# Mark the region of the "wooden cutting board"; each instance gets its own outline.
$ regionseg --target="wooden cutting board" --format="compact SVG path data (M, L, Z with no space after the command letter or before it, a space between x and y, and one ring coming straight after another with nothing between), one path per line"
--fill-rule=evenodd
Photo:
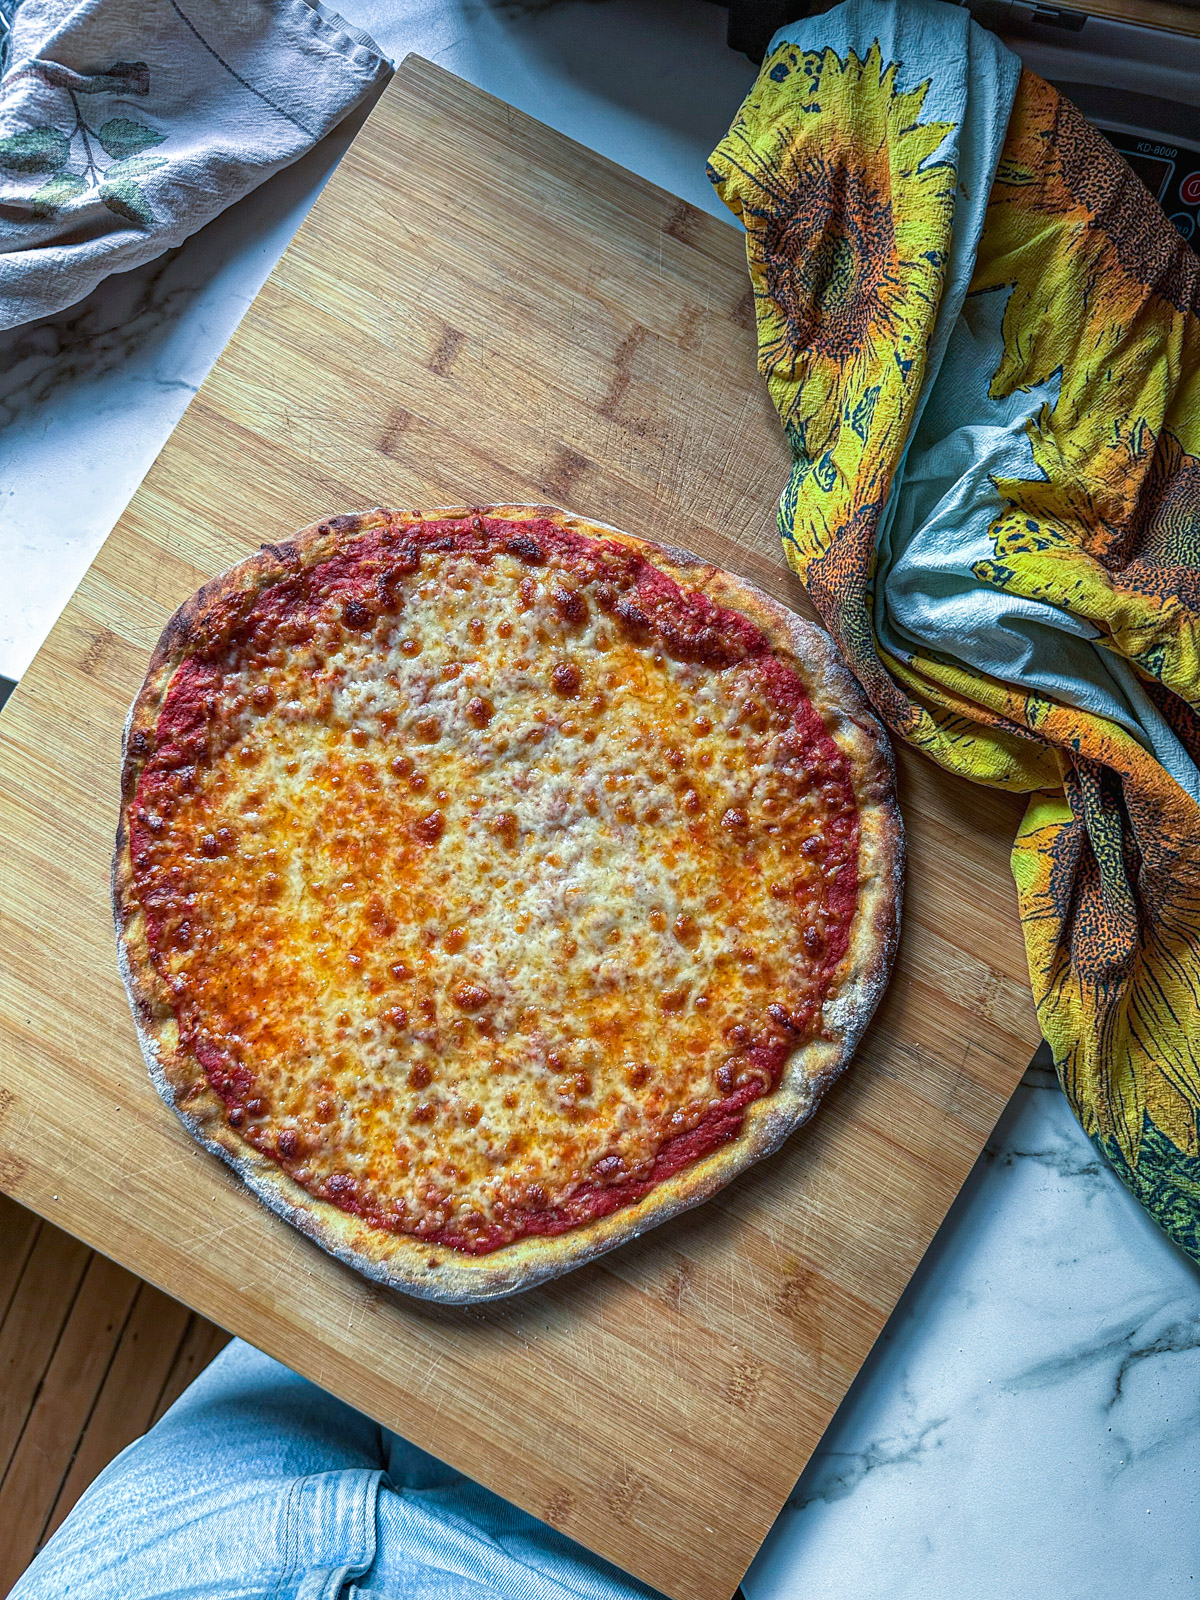
M338 1264L256 1203L219 1163L190 1141L147 1083L115 968L107 892L122 719L165 618L201 581L257 546L331 512L371 506L551 500L640 534L691 547L808 612L779 552L773 517L788 455L756 368L751 303L740 234L423 61L410 58L396 76L98 557L0 721L0 1184L23 1203L678 1600L720 1600L731 1593L889 1314L1009 1097L1037 1040L1007 859L1019 807L901 751L901 795L911 848L905 926L895 978L856 1063L809 1129L706 1206L546 1289L480 1310L437 1308L385 1292Z

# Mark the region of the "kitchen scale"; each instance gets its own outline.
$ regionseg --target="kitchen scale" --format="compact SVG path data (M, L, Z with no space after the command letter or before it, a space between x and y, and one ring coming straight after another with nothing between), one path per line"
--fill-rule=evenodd
M1139 176L1185 241L1200 245L1200 8L1177 6L1178 21L1196 28L1193 34L1170 32L1128 21L1009 0L973 0L969 7L976 19L999 35L1030 69L1057 86L1110 141Z

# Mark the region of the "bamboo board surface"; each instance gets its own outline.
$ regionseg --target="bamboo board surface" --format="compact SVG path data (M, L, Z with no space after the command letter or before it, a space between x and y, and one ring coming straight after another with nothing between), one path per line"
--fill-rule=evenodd
M901 794L911 851L904 931L895 978L855 1063L810 1127L707 1205L548 1288L482 1309L437 1308L390 1294L341 1266L260 1206L218 1162L191 1142L147 1082L115 967L107 896L121 723L165 618L200 582L258 545L332 512L368 507L548 500L718 560L806 613L809 609L778 548L773 509L789 463L756 363L741 235L432 66L412 58L397 74L59 621L0 720L0 1187L83 1240L679 1600L718 1600L732 1592L970 1169L1038 1041L1007 861L1019 809L1010 798L973 788L902 751Z

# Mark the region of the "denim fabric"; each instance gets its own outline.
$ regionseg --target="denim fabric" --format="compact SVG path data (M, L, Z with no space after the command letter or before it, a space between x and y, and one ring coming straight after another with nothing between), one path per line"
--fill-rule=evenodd
M477 1600L500 1595L521 1600L646 1600L653 1592L259 1352L235 1340L152 1429L105 1469L13 1590L9 1600L330 1600Z

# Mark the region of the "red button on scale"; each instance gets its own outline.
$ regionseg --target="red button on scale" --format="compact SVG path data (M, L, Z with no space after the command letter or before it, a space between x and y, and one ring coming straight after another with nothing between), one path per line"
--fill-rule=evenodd
M1200 171L1194 171L1181 181L1179 193L1181 201L1187 205L1195 205L1200 204Z

